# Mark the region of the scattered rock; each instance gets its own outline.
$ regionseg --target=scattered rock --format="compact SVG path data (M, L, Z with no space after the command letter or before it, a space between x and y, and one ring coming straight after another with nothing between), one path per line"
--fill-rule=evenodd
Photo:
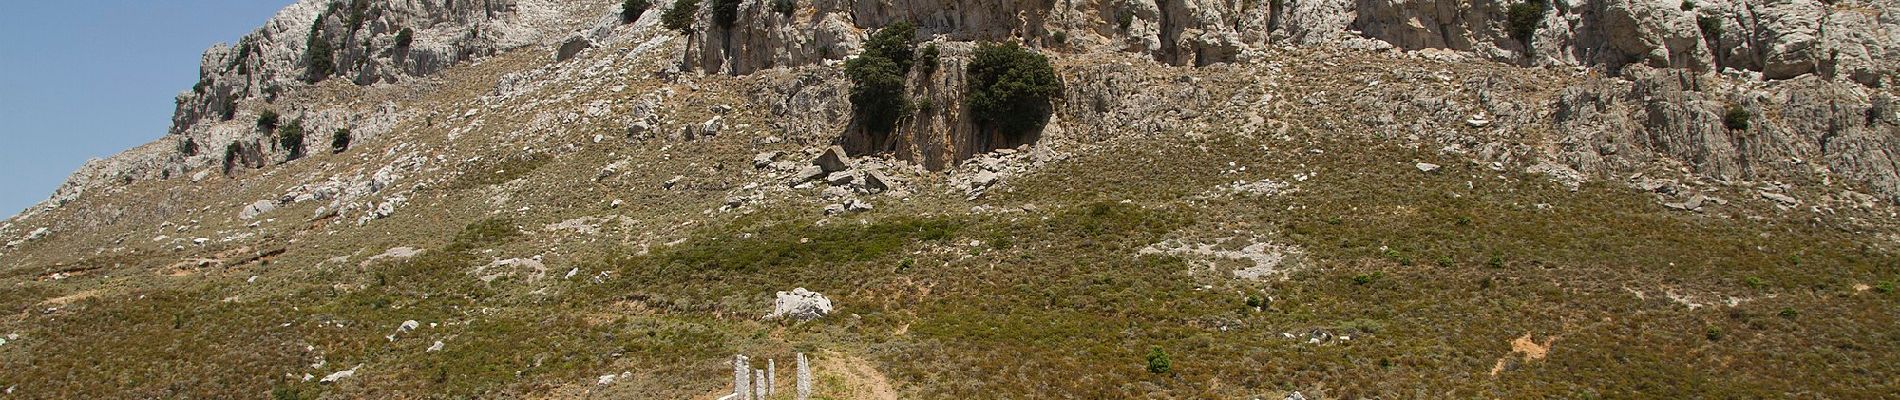
M594 47L594 43L586 37L577 35L568 39L560 45L556 57L557 62L564 62L572 59L584 50Z
M239 214L239 218L243 220L250 220L255 218L262 214L274 211L277 207L275 202L267 200L261 200L246 206Z
M764 169L771 166L774 161L780 156L780 152L773 151L769 152L760 153L753 158L753 164L756 169Z
M839 171L831 174L825 177L825 182L835 186L843 186L849 184L856 180L856 175L851 171Z
M1793 197L1787 195L1765 191L1760 191L1759 193L1762 198L1776 202L1783 206L1794 206L1800 204L1799 200Z
M1464 122L1469 126L1476 128L1482 128L1486 127L1492 123L1484 114L1480 113L1469 118Z
M425 352L434 352L444 350L445 346L444 342L438 340L434 342L431 346L426 349Z
M387 250L383 253L367 258L359 266L367 267L378 261L387 259L392 260L400 260L412 258L422 253L422 251L416 248L410 247L395 247Z
M804 321L820 318L830 314L833 310L831 301L822 294L810 291L801 287L788 292L778 291L773 312L765 318L770 319L789 319Z
M827 148L813 161L814 165L821 167L825 173L830 173L844 171L850 169L851 165L850 160L841 146L832 146Z
M322 378L319 382L324 384L333 383L345 379L353 377L361 366L361 364L351 369L335 372Z
M1441 167L1440 165L1429 163L1421 162L1414 165L1419 171L1429 173L1438 171Z
M826 173L822 167L817 165L811 165L803 168L796 173L793 184L797 184L811 181L826 177Z
M1582 173L1566 165L1550 161L1544 161L1533 166L1527 169L1527 172L1535 174L1541 174L1546 176L1553 181L1565 186L1568 190L1574 192L1580 190L1581 184L1587 179Z
M863 172L863 187L867 190L873 193L877 193L887 191L893 188L891 179L880 171L873 170Z

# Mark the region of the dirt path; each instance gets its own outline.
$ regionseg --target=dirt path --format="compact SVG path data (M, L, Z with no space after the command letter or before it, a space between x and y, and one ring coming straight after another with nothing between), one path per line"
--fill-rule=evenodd
M817 395L833 396L843 399L897 400L899 398L896 390L887 377L876 369L875 364L867 360L841 353L826 353L814 367L819 382L816 382ZM843 387L834 387L828 378L836 377ZM839 390L843 393L828 393L827 390Z

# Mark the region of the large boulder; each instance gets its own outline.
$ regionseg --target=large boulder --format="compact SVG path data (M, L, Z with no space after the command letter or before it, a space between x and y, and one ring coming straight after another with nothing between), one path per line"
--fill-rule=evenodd
M820 318L830 314L833 310L831 301L822 294L802 288L797 288L789 292L777 292L774 310L766 319L788 319L800 321L805 321Z

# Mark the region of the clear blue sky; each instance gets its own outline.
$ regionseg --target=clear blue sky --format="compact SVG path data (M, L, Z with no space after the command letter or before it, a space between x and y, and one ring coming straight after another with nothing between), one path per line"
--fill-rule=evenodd
M67 175L90 158L102 158L162 137L168 129L176 95L194 85L202 52L216 42L231 43L258 27L293 0L67 0L59 1L13 1L0 8L0 218L8 217L48 197Z

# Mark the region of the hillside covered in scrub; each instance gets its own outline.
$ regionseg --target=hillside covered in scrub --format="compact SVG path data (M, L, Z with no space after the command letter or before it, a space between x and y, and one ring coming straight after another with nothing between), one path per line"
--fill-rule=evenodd
M1075 0L1071 1L607 0L368 1L300 0L239 41L206 50L198 84L180 93L171 129L149 144L88 164L47 200L0 225L0 398L740 398L734 381L771 386L771 398L801 398L794 359L809 357L809 398L1865 398L1900 392L1900 208L1900 3L1890 0L1479 0Z

